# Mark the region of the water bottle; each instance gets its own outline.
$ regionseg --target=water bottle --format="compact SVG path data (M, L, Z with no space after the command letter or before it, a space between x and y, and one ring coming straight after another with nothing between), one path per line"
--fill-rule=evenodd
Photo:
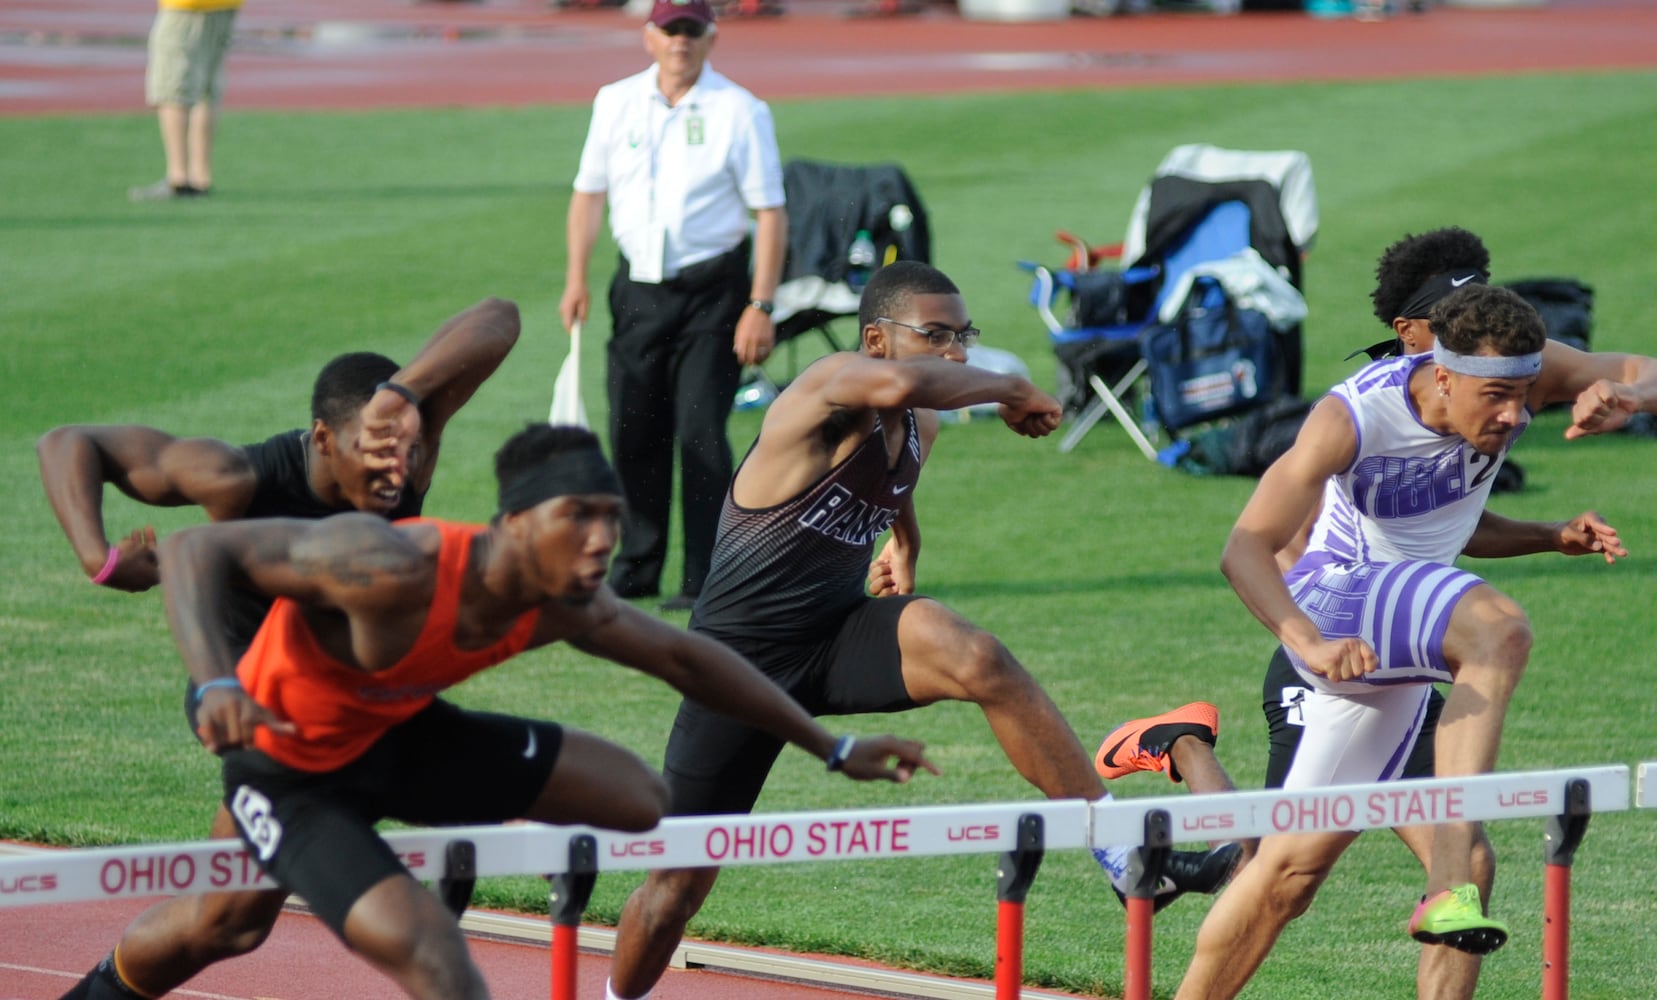
M859 229L848 250L846 281L853 291L860 293L868 281L876 263L876 248L868 230Z

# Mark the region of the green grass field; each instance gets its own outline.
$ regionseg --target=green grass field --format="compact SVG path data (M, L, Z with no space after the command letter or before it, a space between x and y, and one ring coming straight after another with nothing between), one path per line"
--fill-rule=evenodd
M0 835L71 845L199 838L216 797L216 768L180 725L182 676L156 594L127 596L88 587L43 500L31 447L39 433L64 422L133 422L245 442L303 422L313 373L338 351L373 348L406 359L443 318L490 293L519 301L526 331L514 355L451 427L429 512L481 521L493 511L489 456L510 431L545 414L564 344L555 312L563 274L562 221L587 110L562 109L227 115L221 131L217 192L208 203L128 205L123 192L156 170L154 122L146 115L0 120L1 357L9 400L0 419L0 504L11 513L0 586ZM1596 75L775 104L784 156L903 163L927 200L937 263L959 280L988 344L1016 351L1050 385L1054 363L1015 259L1064 260L1051 231L1067 227L1102 243L1118 240L1135 195L1165 151L1181 142L1307 150L1316 174L1323 228L1307 266L1307 388L1318 391L1352 370L1346 353L1381 336L1367 301L1376 254L1398 236L1454 222L1483 234L1500 278L1575 275L1598 289L1596 347L1654 352L1649 245L1657 224L1649 171L1657 156L1657 75ZM1253 481L1191 478L1145 462L1121 434L1101 426L1070 456L977 420L945 429L917 501L927 541L921 587L1000 635L1041 678L1089 747L1120 720L1199 697L1218 703L1227 724L1219 753L1242 786L1258 785L1266 756L1257 694L1271 643L1217 573L1220 546ZM1510 770L1657 758L1649 620L1657 595L1657 442L1624 437L1566 444L1559 415L1546 414L1517 451L1531 485L1492 506L1515 518L1562 518L1592 506L1618 526L1634 556L1620 565L1543 557L1473 567L1529 609L1538 641L1510 719L1500 767ZM993 971L994 858L982 857L728 871L693 930L696 935L847 954L980 977ZM1248 997L1409 996L1418 948L1401 931L1423 880L1391 835L1371 834L1350 851L1309 914L1287 931ZM1610 813L1593 821L1575 871L1574 996L1593 999L1649 995L1657 964L1646 926L1656 885L1657 817ZM796 751L784 755L761 810L1030 799L974 710L949 704L904 717L844 723L924 738L946 775L901 787L851 787ZM662 684L556 649L521 658L454 691L466 705L540 713L605 734L658 761L675 700ZM1091 860L1076 851L1049 857L1029 899L1026 970L1033 983L1107 996L1121 989L1122 911ZM1481 997L1536 997L1540 982L1542 822L1518 821L1492 829L1501 862L1494 911L1513 925L1513 942L1487 962ZM1158 918L1154 977L1161 995L1177 984L1206 904L1186 900ZM147 511L115 496L105 506L111 535L150 522L165 532L200 519L194 511ZM484 902L539 909L545 888L530 878L486 884ZM612 921L634 878L601 878L590 916ZM601 417L602 353L586 355L589 405ZM1119 796L1165 793L1160 777L1118 781ZM732 421L738 450L753 438L758 416L746 411Z

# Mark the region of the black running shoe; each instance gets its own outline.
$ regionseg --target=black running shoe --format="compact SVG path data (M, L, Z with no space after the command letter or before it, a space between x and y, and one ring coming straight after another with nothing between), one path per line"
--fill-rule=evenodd
M1242 845L1237 842L1227 842L1208 851L1172 851L1166 863L1153 907L1157 913L1186 893L1214 894L1228 883L1242 858ZM1126 905L1127 896L1113 885L1118 897Z

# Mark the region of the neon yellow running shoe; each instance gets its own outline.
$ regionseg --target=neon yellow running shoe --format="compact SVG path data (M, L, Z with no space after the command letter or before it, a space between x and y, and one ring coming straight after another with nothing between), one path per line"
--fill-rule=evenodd
M1499 949L1507 941L1508 931L1505 925L1486 916L1481 904L1478 886L1468 883L1423 898L1409 921L1408 932L1415 940L1428 944L1442 944L1471 954L1484 955Z

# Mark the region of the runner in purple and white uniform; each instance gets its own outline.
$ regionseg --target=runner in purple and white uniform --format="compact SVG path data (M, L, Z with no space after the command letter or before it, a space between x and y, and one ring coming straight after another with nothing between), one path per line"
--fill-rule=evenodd
M1315 406L1293 447L1265 474L1229 537L1222 566L1242 601L1283 644L1312 693L1306 707L1306 730L1285 787L1382 780L1397 776L1414 743L1432 681L1452 682L1437 734L1434 769L1440 777L1486 773L1495 766L1506 708L1530 655L1530 623L1515 601L1450 563L1458 554L1493 557L1548 551L1601 554L1608 562L1627 554L1613 529L1592 512L1554 525L1511 522L1502 531L1476 529L1501 459L1544 404L1574 401L1568 439L1616 430L1635 412L1657 410L1657 360L1632 355L1588 354L1548 341L1536 311L1509 290L1466 281L1432 309L1433 355L1377 362L1338 387ZM1288 922L1303 912L1356 831L1270 836L1205 919L1178 998L1233 998L1243 989ZM1426 895L1408 926L1416 940L1483 954L1505 943L1506 927L1488 917L1470 869L1478 823L1445 821L1436 826ZM1285 577L1275 559L1315 510L1320 511L1305 553Z

